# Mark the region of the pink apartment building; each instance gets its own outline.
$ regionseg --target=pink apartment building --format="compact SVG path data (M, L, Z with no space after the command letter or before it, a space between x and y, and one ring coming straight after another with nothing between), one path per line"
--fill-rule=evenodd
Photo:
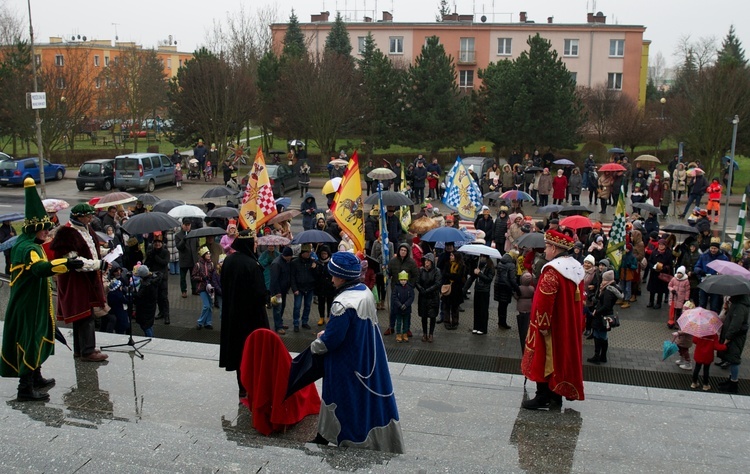
M544 24L528 21L525 11L520 13L518 23L488 23L475 20L474 15L446 15L443 22L417 23L396 23L389 12L383 12L383 18L377 22L366 16L363 22L346 23L355 58L362 52L366 36L371 32L378 48L396 62L410 63L419 55L427 37L438 36L447 53L456 61L459 86L466 91L479 87L478 70L486 68L489 63L518 57L527 47L527 38L538 33L550 41L579 85L591 87L603 84L612 89L619 90L644 105L648 65L649 40L643 40L644 26L607 24L603 13L588 13L585 24L557 24L551 16ZM310 23L300 23L312 55L323 51L327 36L333 23L329 11L312 16ZM281 52L287 24L272 24L273 46L277 53Z

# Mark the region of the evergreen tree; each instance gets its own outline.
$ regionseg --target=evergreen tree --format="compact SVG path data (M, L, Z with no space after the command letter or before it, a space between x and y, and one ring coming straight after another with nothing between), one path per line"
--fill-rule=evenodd
M17 155L17 139L24 141L34 137L34 115L32 110L26 108L26 92L31 91L33 80L31 69L31 56L30 47L28 43L19 39L15 44L9 45L0 52L0 88L3 92L0 96L0 136L13 137L12 144L12 154Z
M738 67L745 67L747 63L744 52L740 42L735 33L734 25L731 25L729 31L722 44L721 50L719 51L717 63L719 66Z
M409 68L405 78L403 103L400 111L401 121L399 142L406 146L428 149L434 156L442 147L462 147L471 142L471 106L469 98L460 92L456 81L457 76L453 58L446 54L444 47L436 36L428 38L419 55Z
M284 38L282 56L286 58L300 58L308 53L304 35L299 25L298 19L293 9Z
M450 15L451 11L450 6L448 0L440 0L438 7L439 8L438 13L436 16L436 22L442 22L443 20L443 16L446 15Z
M350 56L352 49L348 32L340 13L337 12L335 20L327 37L325 45L325 52L327 53L331 52L336 53L342 56Z
M258 72L256 85L258 92L258 104L257 115L262 135L263 147L267 150L272 148L273 138L272 134L274 121L278 115L276 112L276 101L278 97L278 82L280 70L280 65L279 60L272 51L268 51L258 62Z

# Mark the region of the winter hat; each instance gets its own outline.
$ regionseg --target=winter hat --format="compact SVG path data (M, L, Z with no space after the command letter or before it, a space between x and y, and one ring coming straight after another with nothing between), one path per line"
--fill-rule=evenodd
M35 181L31 178L26 178L24 181L25 205L25 217L22 231L26 234L35 234L39 231L46 229L47 230L51 229L53 225L36 190Z
M595 265L596 263L595 259L593 255L589 254L584 259L584 263L588 261L591 265Z
M595 229L601 229L602 227L602 223L598 221L594 222L593 221L592 228Z
M137 268L134 273L135 276L142 278L147 277L150 273L150 272L149 268L145 265L141 264Z
M361 266L359 259L352 253L348 252L335 252L328 263L328 270L331 275L347 280L358 280L360 276Z
M599 261L599 265L603 265L607 268L612 268L612 265L609 259L605 258L606 259L602 259Z
M657 244L660 245L664 245L666 248L667 244L667 243L665 239L660 239Z
M399 272L398 277L399 281L406 280L408 281L409 277L408 272L404 271L400 271L402 272Z
M601 236L597 236L596 241L598 243L603 242L603 237Z
M109 284L109 290L112 291L119 289L122 285L122 284L121 280L117 279L113 279Z
M610 282L614 281L614 271L612 270L606 270L602 275L602 281L605 282Z
M292 251L291 247L284 247L284 248L282 251L282 256L286 257L290 257L293 256L293 249Z
M521 286L522 285L527 285L531 284L533 278L530 272L524 272L520 279Z
M424 255L423 256L423 260L428 261L430 261L433 265L434 267L435 261L435 257L433 253L428 253Z
M73 217L78 217L92 215L96 212L96 209L92 206L86 203L81 203L76 205L71 209L70 214Z
M685 266L681 266L677 268L676 273L677 274L681 273L681 274L685 275L686 274L686 270Z

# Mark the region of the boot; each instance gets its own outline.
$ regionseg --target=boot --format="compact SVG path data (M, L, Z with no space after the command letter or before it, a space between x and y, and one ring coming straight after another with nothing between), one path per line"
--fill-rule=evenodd
M166 315L164 318L164 324L166 325L170 325L170 319L169 315Z
M593 357L587 359L587 361L594 364L599 365L601 361L601 343L599 338L594 338L595 353Z
M607 362L608 340L601 340L601 347L600 362L603 363L607 363Z
M28 373L20 377L17 394L17 401L21 402L30 401L49 401L49 394L35 390L33 383L33 373Z
M738 381L732 381L731 379L726 382L724 382L728 385L721 384L719 385L719 389L724 392L727 393L738 393Z
M545 408L549 408L550 404L550 391L547 383L537 382L537 388L535 397L532 399L526 400L522 402L522 408L531 410L535 410Z
M46 379L42 376L41 372L41 368L37 368L32 374L32 378L33 388L37 389L51 386L55 384L55 378Z
M318 326L323 326L325 322L324 318L322 317L320 317L317 323Z

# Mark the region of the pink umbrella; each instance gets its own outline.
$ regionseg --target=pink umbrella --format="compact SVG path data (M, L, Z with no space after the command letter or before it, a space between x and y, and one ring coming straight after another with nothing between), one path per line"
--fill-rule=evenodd
M681 330L686 333L699 337L703 337L718 334L723 324L715 312L697 306L696 308L684 311L677 322Z
M277 246L281 246L288 245L291 241L287 238L277 235L266 235L258 238L256 242L260 245Z
M742 277L750 279L750 271L739 265L733 262L720 260L715 260L707 264L708 268L714 269L717 273L727 275L733 275Z

